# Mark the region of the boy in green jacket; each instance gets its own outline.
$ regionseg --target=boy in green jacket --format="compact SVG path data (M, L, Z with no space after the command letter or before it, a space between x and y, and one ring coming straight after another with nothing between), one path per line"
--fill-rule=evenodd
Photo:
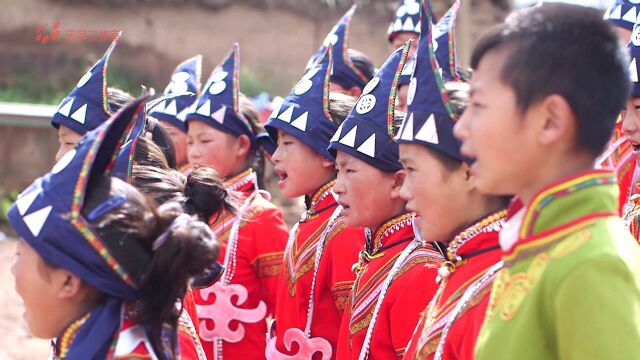
M462 154L476 160L470 170L479 189L488 194L515 194L517 199L511 206L509 219L500 234L500 244L503 251L503 268L496 272L486 317L475 348L476 359L640 359L640 249L623 225L617 213L618 191L613 172L594 170L594 161L607 143L618 114L631 92L627 69L629 61L614 32L596 11L583 7L559 4L549 4L515 12L503 24L480 40L472 56L473 74L470 103L455 129L456 136L463 141Z

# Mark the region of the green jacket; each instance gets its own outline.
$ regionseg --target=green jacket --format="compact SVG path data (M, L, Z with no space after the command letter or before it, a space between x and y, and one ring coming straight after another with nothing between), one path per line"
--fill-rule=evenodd
M520 360L535 359L640 359L640 249L617 215L618 189L613 173L602 171L590 171L551 186L537 195L525 211L516 246L503 254L504 267L498 274L493 286L485 320L477 342L475 351L477 360L516 359Z

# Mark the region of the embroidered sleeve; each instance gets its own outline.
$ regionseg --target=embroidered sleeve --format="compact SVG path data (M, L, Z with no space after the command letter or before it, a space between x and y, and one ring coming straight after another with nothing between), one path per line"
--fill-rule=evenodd
M349 297L354 281L344 281L342 282L338 282L333 285L331 292L336 307L340 312L344 311L348 302Z

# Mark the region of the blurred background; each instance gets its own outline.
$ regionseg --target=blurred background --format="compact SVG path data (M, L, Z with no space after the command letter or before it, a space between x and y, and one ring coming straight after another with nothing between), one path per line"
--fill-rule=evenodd
M3 216L17 193L52 167L57 146L57 135L49 122L59 103L109 46L113 32L122 31L123 35L110 59L107 77L107 86L120 88L136 95L142 85L163 91L175 66L183 60L197 54L203 54L202 84L222 59L235 40L241 45L241 91L266 103L276 95L285 96L303 73L305 64L343 13L355 2L359 6L351 25L348 47L365 52L378 67L393 50L386 39L386 31L398 0L20 0L0 0L0 131L0 290L0 334L9 334L0 338L0 360L44 358L48 353L48 342L30 338L21 318L22 307L13 290L13 280L9 272L13 258L14 244L3 240L12 234ZM459 63L465 68L474 43L489 27L501 21L514 8L535 5L535 0L463 0L457 23L457 47ZM454 0L430 0L437 16L443 15ZM575 0L570 2L605 9L611 0ZM299 216L293 210L288 217L289 223ZM277 203L279 194L273 192Z

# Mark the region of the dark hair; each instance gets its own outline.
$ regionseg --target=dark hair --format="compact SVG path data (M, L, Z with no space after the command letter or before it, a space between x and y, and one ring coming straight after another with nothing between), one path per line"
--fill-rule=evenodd
M337 92L330 92L329 97L329 112L334 123L339 127L346 118L351 110L355 105L358 99L352 96Z
M216 262L220 252L215 237L206 223L191 218L177 224L171 223L184 212L181 205L173 202L166 203L156 209L148 204L142 194L132 186L119 179L103 176L92 181L82 212L84 216L108 199L117 196L126 196L126 201L109 212L89 222L114 257L135 280L141 293L140 306L137 322L149 329L151 343L156 353L174 354L177 346L175 337L168 343L161 337L163 329L168 327L175 333L179 316L179 311L174 304L186 294L190 280L203 274ZM166 240L156 251L152 250L153 244L161 235L166 235Z
M585 7L563 4L546 4L541 6L519 10L511 14L504 23L493 29L478 42L471 57L471 67L476 69L484 56L490 52L504 49L508 54L500 72L502 81L514 90L519 110L524 113L530 106L552 94L559 94L568 101L577 119L577 145L596 156L601 152L609 139L618 114L629 97L630 83L627 71L629 60L613 29L602 17L600 12Z
M176 161L175 148L170 136L168 132L160 125L158 120L154 118L148 118L147 127L147 131L151 133L151 137L153 141L163 153L169 167L175 170L176 166Z
M164 154L159 146L153 141L143 136L139 136L134 152L134 156L135 164L151 166L163 169L171 169Z
M239 97L239 107L240 115L246 119L255 135L266 132L262 123L259 111L250 99L240 92ZM264 177L265 159L257 140L250 150L250 153L247 159L248 166L252 168L256 173L258 181L258 188L264 188L265 184Z
M374 76L375 68L370 58L366 55L360 51L348 48L347 51L347 55L352 62L355 67L366 77L365 83L369 82Z
M128 93L120 89L113 87L107 87L107 100L109 107L112 112L115 112L129 103L134 100L134 97Z
M151 166L134 165L132 173L132 184L141 192L152 199L158 204L163 204L169 202L175 202L182 204L185 212L192 215L197 215L203 222L210 222L215 215L220 215L225 210L232 215L236 213L235 205L236 200L226 188L218 174L213 168L200 166L195 168L186 176L178 171L171 169L163 169Z

